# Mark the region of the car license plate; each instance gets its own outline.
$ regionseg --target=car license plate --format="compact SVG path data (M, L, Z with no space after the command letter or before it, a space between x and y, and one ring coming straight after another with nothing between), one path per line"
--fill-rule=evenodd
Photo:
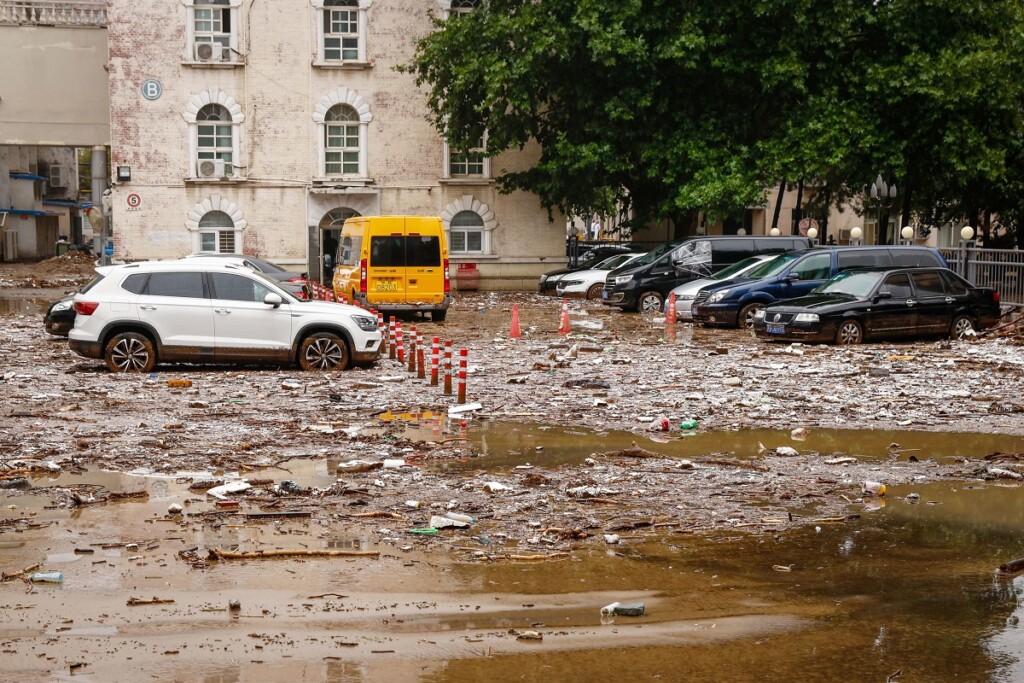
M766 329L767 333L772 334L785 334L785 325L776 323L766 323Z
M602 299L607 299L608 297L608 292L606 289L602 289Z
M376 291L397 291L398 287L397 282L388 280L384 280L376 282L375 287Z

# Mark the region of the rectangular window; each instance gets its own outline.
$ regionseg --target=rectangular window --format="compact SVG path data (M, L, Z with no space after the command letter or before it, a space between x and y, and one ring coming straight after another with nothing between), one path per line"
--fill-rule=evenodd
M438 236L408 236L406 240L406 258L408 267L440 267L440 245Z
M357 8L341 9L324 10L324 61L354 61L359 59L359 13Z
M393 235L390 236L371 237L371 244L370 265L376 267L437 267L441 266L440 245L439 238L435 236L427 236L413 235L409 236Z
M326 126L326 175L341 175L345 174L358 175L359 171L359 124L331 124Z
M483 249L482 231L478 230L463 230L451 229L451 242L450 247L452 252L471 253L480 253Z
M232 32L231 17L231 9L227 7L197 6L193 8L193 39L196 51L195 56L198 61L231 61L232 57L230 49ZM201 45L209 45L214 49L201 49Z
M151 273L145 294L152 296L162 296L186 298L204 298L202 272L168 272L164 273Z
M397 235L395 236L376 236L371 238L370 265L377 267L405 267L405 253L404 236Z
M451 152L449 155L449 172L451 176L480 176L484 175L484 141L482 137L474 148L465 153Z
M205 231L200 233L200 251L208 253L235 253L235 234L233 230L225 230L221 231Z
M225 172L228 176L233 174L232 161L232 154L233 146L231 125L201 124L197 126L198 159L222 159L225 163Z

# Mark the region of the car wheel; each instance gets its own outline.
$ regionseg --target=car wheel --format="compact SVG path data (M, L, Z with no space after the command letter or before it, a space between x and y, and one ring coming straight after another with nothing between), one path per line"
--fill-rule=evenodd
M347 343L337 335L332 333L320 332L312 335L304 339L300 347L299 358L299 364L302 370L310 371L323 370L344 370L349 366L350 355Z
M603 283L595 283L589 287L586 293L586 299L591 300L601 298L602 291L603 287Z
M840 323L836 336L836 343L843 345L854 345L863 343L863 329L860 323L855 320L845 320Z
M141 334L133 332L125 332L115 336L108 341L104 350L104 358L107 368L112 372L130 372L149 373L156 367L156 355L152 341L147 337Z
M752 303L742 308L740 312L738 322L744 328L749 330L753 328L754 321L754 317L757 311L762 310L765 306L759 303Z
M974 332L975 330L973 320L968 315L958 315L952 321L949 334L952 339L959 339Z
M657 313L662 311L663 299L659 293L654 291L650 291L641 294L638 299L638 308L641 313Z
M447 309L443 310L435 310L431 312L431 320L434 322L442 322L446 320Z

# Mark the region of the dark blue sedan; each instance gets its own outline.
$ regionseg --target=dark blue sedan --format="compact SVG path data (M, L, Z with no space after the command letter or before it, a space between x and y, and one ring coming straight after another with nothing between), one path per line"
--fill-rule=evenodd
M851 270L840 273L805 296L779 302L757 312L753 324L754 333L761 339L855 344L878 339L902 339L929 336L948 336L956 338L996 325L1000 317L999 293L992 288L977 287L946 268L915 268Z

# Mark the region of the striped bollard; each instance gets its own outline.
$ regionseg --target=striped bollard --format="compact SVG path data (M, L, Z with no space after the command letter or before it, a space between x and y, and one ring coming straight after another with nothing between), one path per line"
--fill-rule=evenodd
M457 403L461 405L466 402L466 381L467 371L468 349L459 349L459 365L458 394Z
M402 332L401 323L398 323L396 329L395 335L396 343L396 349L397 359L400 365L404 363L405 356L404 355L403 334Z
M396 325L394 316L390 316L388 328L388 341L389 359L395 359L395 325Z
M421 379L425 378L425 357L424 349L425 345L423 336L421 332L417 332L417 378Z
M431 354L431 367L430 386L437 386L439 376L438 372L439 356L439 346L440 342L439 337L432 337Z
M452 343L450 340L446 340L444 344L444 395L452 395Z
M418 334L415 326L410 326L409 339L409 348L407 372L412 373L416 372L416 343Z

